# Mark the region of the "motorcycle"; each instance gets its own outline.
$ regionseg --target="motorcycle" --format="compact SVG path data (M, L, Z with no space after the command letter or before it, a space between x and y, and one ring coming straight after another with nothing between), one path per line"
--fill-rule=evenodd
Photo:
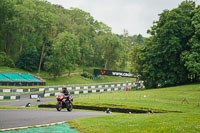
M72 95L71 97L70 95L66 96L62 93L60 93L57 95L57 99L58 103L57 101L56 107L57 111L61 111L62 109L66 108L69 112L72 111L73 107L72 103L73 99Z

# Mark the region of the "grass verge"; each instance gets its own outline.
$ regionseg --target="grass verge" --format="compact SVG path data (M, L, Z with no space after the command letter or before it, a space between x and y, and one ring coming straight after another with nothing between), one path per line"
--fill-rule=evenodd
M119 92L115 92L107 93L100 95L96 95L88 97L82 97L74 100L75 104L89 105L100 106L120 106L126 108L150 108L154 110L179 111L183 113L172 113L150 114L126 114L112 115L100 117L92 118L85 118L72 121L69 122L71 127L76 129L81 132L94 133L99 133L103 132L110 133L119 133L124 132L128 133L137 132L139 133L144 132L151 132L182 133L193 133L200 132L200 84L191 84L193 85L188 85L173 87L158 89L147 90L139 91Z

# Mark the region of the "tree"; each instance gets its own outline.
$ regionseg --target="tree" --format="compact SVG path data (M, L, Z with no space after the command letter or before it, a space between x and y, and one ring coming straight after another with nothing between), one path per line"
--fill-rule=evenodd
M92 45L93 43L92 47L94 51L93 54L93 66L98 66L103 68L105 66L104 59L104 54L103 56L104 52L105 40L106 34L112 33L111 32L111 28L106 25L105 24L101 22L95 21L94 26L96 32L96 36L95 34L93 41Z
M120 54L120 60L118 64L119 64L119 68L120 70L124 70L128 67L129 59L129 53L130 55L132 45L130 44L132 44L131 39L129 35L127 30L124 30L124 33L121 38L122 44Z
M0 3L0 32L0 48L4 50L0 50L4 52L9 56L13 53L11 51L13 50L12 47L15 47L16 42L15 44L14 40L17 39L17 33L18 35L17 28L17 24L16 26L17 20L15 17L16 13L15 8L16 1L6 0L2 0Z
M68 32L64 32L59 34L55 41L55 44L53 44L53 50L52 48L53 55L49 57L47 63L46 61L45 66L46 70L54 75L54 77L61 75L65 70L67 68L69 71L69 75L71 71L72 70L76 67L75 66L79 60L80 55L80 51L78 39L76 36Z
M66 64L66 68L70 71L77 65L82 66L83 68L92 66L97 67L105 67L111 69L126 69L128 58L128 54L126 54L129 50L127 40L131 40L129 36L120 38L119 36L113 34L110 27L105 24L94 19L89 13L77 8L66 9L59 5L53 5L47 1L41 0L1 0L0 5L0 52L5 52L8 57L10 58L18 64L23 62L17 63L19 59L22 60L22 56L28 48L35 46L37 54L37 57L39 52L38 74L40 75L40 71L46 69L45 62L54 62L49 58L53 56L56 52L51 52L57 48L53 48L53 42L56 46L55 40L58 40L58 34L66 32L75 35L78 41L78 45L72 46L76 49L80 49L74 51L79 51L78 53L70 56L76 58L76 59L69 58L72 60L70 64ZM22 68L25 68L21 65L16 65ZM11 59L6 61L11 62Z
M20 55L17 65L19 68L32 72L37 70L39 63L39 54L35 46L33 45L30 46L24 49L23 50Z
M120 58L122 43L120 39L115 35L111 33L108 33L104 35L103 44L103 55L104 65L104 69L112 69L116 70L119 67L118 64Z
M130 57L131 67L132 65L131 69L131 73L132 73L137 76L140 75L141 71L142 71L141 56L142 52L141 52L143 47L145 47L138 44L135 44L131 49Z
M138 35L134 35L132 38L132 43L134 44L138 44L143 45L145 42L145 38L140 34Z
M200 24L200 6L199 6L195 9L194 14L194 16L192 18L192 24L194 28L194 34L190 40L188 41L187 46L188 48L184 51L182 52L181 57L182 62L184 62L184 65L191 75L195 75L194 76L196 79L200 74Z
M137 56L139 60L137 61L137 65L140 66L139 74L141 75L141 79L144 80L144 83L147 88L157 88L159 83L162 86L168 86L182 84L188 82L188 77L187 79L188 72L184 65L181 61L181 56L182 52L189 48L186 45L193 35L194 33L194 29L192 25L191 18L192 20L192 14L195 8L195 3L192 1L185 1L180 4L178 8L173 9L170 11L165 9L160 15L159 21L155 22L151 29L147 32L151 34L151 37L146 40L145 44L139 52Z
M63 58L59 57L61 56L61 53L53 52L54 53L50 56L48 56L44 64L44 66L47 73L48 71L49 75L53 75L55 79L58 75L59 77L65 70L65 61L64 63Z
M14 61L8 56L7 56L5 52L0 52L0 66L7 66L13 68L15 67Z

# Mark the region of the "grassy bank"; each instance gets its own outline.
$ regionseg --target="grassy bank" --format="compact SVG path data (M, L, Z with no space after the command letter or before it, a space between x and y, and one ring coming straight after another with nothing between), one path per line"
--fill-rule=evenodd
M107 76L103 76L103 78L102 79L94 80L82 77L83 76L77 75L74 75L70 76L62 77L55 79L50 79L52 80L46 79L47 86L48 85L59 85L66 84L64 85L79 84L86 84L101 83L116 82L134 81L135 81L135 78L131 78L117 77Z
M89 105L100 106L117 107L145 109L151 108L153 110L178 111L180 111L183 113L172 113L150 114L127 114L113 115L101 117L93 118L85 118L77 120L71 121L70 122L71 127L77 129L82 132L92 133L96 132L99 133L104 132L108 133L135 132L160 132L179 133L186 132L184 133L193 132L200 132L200 84L195 84L191 85L187 85L160 89L156 89L141 91L117 92L107 93L100 95L96 95L89 97L84 97L77 99L73 102L76 104Z
M48 76L48 73L44 72L41 72L41 75L42 79L46 80L46 84L47 86L62 85L82 84L102 83L109 82L120 82L131 81L135 81L135 78L130 78L118 77L106 76L102 76L102 78L97 80L94 80L82 77L80 74L76 74L69 76L59 77L55 79L52 79L44 78ZM4 67L1 66L0 68L0 72L5 72L22 73L29 73L36 76L39 74L37 72L33 72L31 73L21 69L16 68L12 68ZM21 88L43 88L40 86L33 86L29 87L23 86L25 87L20 87ZM19 88L19 87L7 86L0 86L0 88ZM76 68L78 69L73 72L79 72L81 71L80 68ZM67 74L67 71L66 72Z

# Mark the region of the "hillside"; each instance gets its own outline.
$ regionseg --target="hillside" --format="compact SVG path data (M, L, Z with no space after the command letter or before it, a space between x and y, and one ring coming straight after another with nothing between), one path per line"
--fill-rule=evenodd
M78 69L75 74L73 74L70 76L59 77L55 79L51 78L51 79L46 78L48 77L48 73L46 72L41 72L41 75L40 75L42 79L46 80L46 84L47 86L54 85L61 85L78 84L87 84L94 83L111 82L118 82L131 81L135 81L135 79L133 78L116 77L108 76L100 77L102 78L98 80L94 80L82 77L80 74L77 74ZM35 72L29 72L21 69L15 68L4 67L0 66L0 72L5 72L22 73L27 73L31 74L35 76L37 76L39 75ZM68 75L67 73L64 75Z

